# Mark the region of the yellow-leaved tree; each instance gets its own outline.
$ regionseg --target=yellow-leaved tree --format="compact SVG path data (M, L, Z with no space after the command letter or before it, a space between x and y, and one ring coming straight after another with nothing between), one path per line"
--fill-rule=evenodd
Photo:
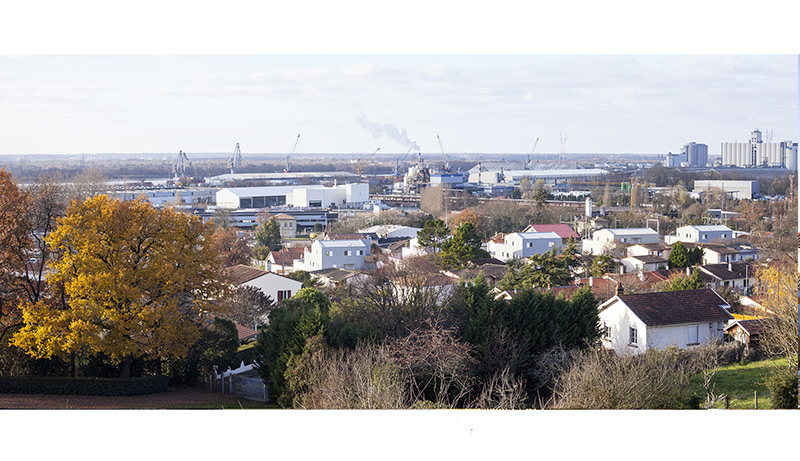
M203 323L222 306L212 300L221 298L226 287L219 279L219 260L212 244L213 226L201 222L198 218L168 209L157 210L144 200L119 201L100 195L72 205L54 233L47 240L56 255L47 282L55 287L54 296L22 306L24 326L13 336L13 343L35 358L76 355L103 354L114 364L121 364L121 376L128 376L133 358L181 358L200 337Z

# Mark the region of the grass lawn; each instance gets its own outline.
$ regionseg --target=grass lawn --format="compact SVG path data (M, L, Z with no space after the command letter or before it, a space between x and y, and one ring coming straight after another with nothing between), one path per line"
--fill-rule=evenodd
M780 358L748 363L744 365L735 364L718 368L712 382L715 384L714 393L719 394L723 393L728 395L730 399L729 409L753 409L755 405L754 391L758 396L758 409L772 409L769 388L764 384L773 367L788 367L788 359ZM706 393L702 385L702 375L698 374L693 377L691 381L692 390L705 401ZM720 403L714 408L723 408L724 404Z

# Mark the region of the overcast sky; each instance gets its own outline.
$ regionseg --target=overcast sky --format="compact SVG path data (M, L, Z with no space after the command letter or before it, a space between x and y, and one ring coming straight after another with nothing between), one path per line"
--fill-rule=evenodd
M423 152L440 152L438 134L445 152L530 153L538 137L537 153L558 153L565 133L567 153L662 153L679 151L684 142L708 143L710 153L719 153L720 142L745 141L752 129L772 130L775 140L797 139L798 113L798 59L796 55L448 55L202 55L180 56L136 55L38 56L0 56L0 154L51 153L230 152L238 142L243 152L284 153L291 150L299 133L298 153L404 152L415 145Z
M749 34L732 34L730 25L749 19L755 10L706 6L693 1L676 0L654 12L630 1L549 3L526 9L517 2L497 0L489 10L477 2L436 2L408 0L401 6L377 6L366 0L292 2L254 8L261 2L235 1L214 9L214 3L142 0L133 9L93 0L70 2L15 2L0 19L0 154L51 153L231 153L238 142L243 153L289 153L300 133L297 153L337 153L404 152L417 147L424 153L440 153L437 134L446 153L531 153L559 153L566 136L566 153L677 153L685 142L707 143L711 156L719 153L721 142L745 141L753 129L771 130L775 141L798 138L798 59L794 29L760 21L748 26ZM780 14L768 1L763 10Z

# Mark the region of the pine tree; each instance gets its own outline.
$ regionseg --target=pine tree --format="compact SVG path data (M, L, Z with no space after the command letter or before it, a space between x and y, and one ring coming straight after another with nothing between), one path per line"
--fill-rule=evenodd
M683 242L679 241L674 243L669 256L668 261L670 269L675 269L684 268L689 266L689 258L688 251Z

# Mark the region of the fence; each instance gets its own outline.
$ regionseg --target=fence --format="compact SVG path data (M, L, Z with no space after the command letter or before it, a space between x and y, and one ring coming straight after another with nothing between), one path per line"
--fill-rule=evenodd
M208 376L208 388L213 392L219 391L224 394L229 394L250 400L268 402L268 393L265 385L260 377L252 365L245 366L243 363L240 367L235 370L229 370L220 374L212 373Z

